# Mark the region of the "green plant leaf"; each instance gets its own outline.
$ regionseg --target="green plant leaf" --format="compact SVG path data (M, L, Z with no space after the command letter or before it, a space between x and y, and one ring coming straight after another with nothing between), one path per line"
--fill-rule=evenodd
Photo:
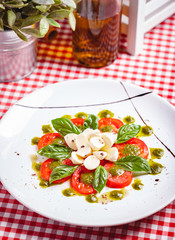
M64 136L70 133L80 134L80 130L74 125L70 119L66 118L56 118L58 119L54 119L51 121L54 129L63 136Z
M12 3L8 2L9 3L4 3L5 7L8 8L16 8L14 9L19 8L19 9L27 6L28 6L28 3L25 4L21 2L22 3L15 3L15 5L12 1Z
M46 36L44 35L48 32L49 28L49 24L46 17L44 16L40 21L40 33L42 36Z
M114 143L121 143L125 142L134 137L138 134L141 128L141 126L140 125L132 124L126 124L122 126L119 129L116 142Z
M38 5L37 7L36 5L36 10L37 8L40 12L45 13L47 9L47 6L43 5Z
M137 172L150 173L151 173L151 168L148 162L145 158L142 158L138 156L126 156L128 157L124 157L119 159L115 162L114 163L118 166L122 167L124 170L128 171Z
M53 181L60 180L73 174L73 173L76 169L79 166L70 166L66 165L62 165L60 166L59 166L53 169L50 176L49 181L50 185Z
M67 18L69 16L70 12L71 11L66 9L62 9L60 10L55 10L50 13L50 15L49 13L47 17L50 18L57 20Z
M52 0L33 0L31 1L37 4L44 5L50 5L56 3Z
M30 26L38 22L40 22L40 21L43 17L43 15L33 15L35 16L30 16L26 18L22 21L22 26L21 24L22 29L24 27Z
M41 35L39 30L34 28L23 28L20 30L26 34L33 36L37 38L41 38L44 36L42 35Z
M62 4L63 3L68 6L72 8L76 8L76 5L74 1L72 0L62 0Z
M75 31L76 25L76 20L74 14L71 12L69 15L68 20L69 18L69 24L72 30Z
M69 158L71 155L72 150L70 148L63 145L51 144L49 145L48 145L40 149L38 152L39 155L58 160L63 160Z
M12 27L13 27L14 24L16 19L16 16L14 12L10 10L8 10L7 13L7 17L9 26Z
M4 31L3 22L3 21L0 17L0 31Z
M47 18L48 21L50 25L56 27L60 28L60 24L56 21L50 18Z
M0 9L4 9L3 10L6 8L3 6L4 5L0 3Z
M91 128L92 129L98 129L98 119L95 115L91 114L89 114L87 119L85 120L83 125L83 129Z
M106 184L108 177L108 172L104 167L100 165L101 166L98 166L96 170L95 170L93 182L93 188L99 193L100 193Z
M13 27L13 31L17 34L18 37L24 41L28 42L28 38L22 33L20 32L22 31L20 31L16 28Z

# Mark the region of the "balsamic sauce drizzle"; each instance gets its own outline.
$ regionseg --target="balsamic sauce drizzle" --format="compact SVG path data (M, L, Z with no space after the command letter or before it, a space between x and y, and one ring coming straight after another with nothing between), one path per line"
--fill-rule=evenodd
M129 97L129 94L126 88L122 82L119 83L122 85L122 86L128 97L129 100L130 98L130 101L137 114L138 114L143 123L147 126L148 126L139 112L134 104L132 100L133 99ZM153 134L160 143L170 152L173 157L175 157L175 155L167 145L163 142L162 143L162 139L161 141L160 139L153 131Z
M130 97L120 100L104 103L91 104L83 105L67 106L47 106L49 107L45 106L29 106L17 103L13 105L23 107L25 108L40 109L56 109L73 108L86 107L101 106L106 105L110 105L122 102L128 101L134 98L140 97L153 93L150 91L148 92L147 92L140 94Z

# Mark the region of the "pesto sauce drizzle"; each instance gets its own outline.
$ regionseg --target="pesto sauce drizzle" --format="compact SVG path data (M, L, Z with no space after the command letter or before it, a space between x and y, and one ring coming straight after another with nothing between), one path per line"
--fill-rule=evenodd
M141 137L148 137L152 135L153 133L153 129L149 126L142 126L140 131L138 135L136 136Z
M150 148L151 159L161 159L162 158L164 154L164 150L160 148Z
M78 194L74 193L76 192L71 188L67 188L63 190L62 189L62 194L67 197L72 197Z
M42 125L42 129L44 135L45 134L54 132L50 124L46 125Z
M141 180L137 178L138 179L134 179L134 181L131 185L134 190L141 190L142 189L144 185Z
M114 117L114 113L110 112L112 111L107 110L103 110L101 111L96 115L100 118L98 119L107 118L113 118Z
M75 118L79 118L86 119L88 118L88 114L83 112L78 112L80 113L75 114Z
M39 181L39 185L43 188L45 188L49 186L49 182L41 178L40 171L40 170L42 163L38 163L37 160L37 155L36 158L32 157L32 169L34 170Z
M125 116L127 117L123 118L123 122L127 124L131 124L135 122L135 119L131 116Z
M70 115L65 115L60 118L65 118L72 119L72 116Z
M121 151L124 156L138 156L140 154L140 150L136 145L126 144L126 145Z
M40 138L39 137L35 137L31 140L31 144L34 145L38 145L39 140Z
M162 164L155 162L151 159L149 160L149 164L151 168L151 175L156 175L161 173L164 168L164 166Z
M126 190L124 189L120 189L122 190L115 190L107 192L99 196L98 201L99 203L106 204L110 202L121 200L123 199L126 193Z

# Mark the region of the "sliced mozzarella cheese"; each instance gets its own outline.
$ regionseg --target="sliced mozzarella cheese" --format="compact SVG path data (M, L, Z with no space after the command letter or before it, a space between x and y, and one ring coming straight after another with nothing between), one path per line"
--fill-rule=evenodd
M95 156L100 160L106 159L105 158L107 155L107 153L103 151L94 151L93 154Z
M93 150L100 150L103 146L104 148L105 144L102 138L100 137L91 137L89 140L90 145Z
M100 161L96 156L92 155L90 156L88 156L84 161L84 165L88 170L92 170L97 168L99 166L100 162Z
M83 145L78 149L77 154L82 157L85 158L91 154L92 152L92 151L90 146Z
M76 139L78 135L73 133L69 133L71 134L67 134L64 138L66 143L71 149L76 150L77 150L76 141Z
M113 148L109 148L107 151L107 155L105 159L110 161L113 162L117 160L118 158L118 149L115 147L111 147Z
M87 139L83 133L79 133L81 134L77 135L75 142L78 149L83 148L81 147L89 146L89 143Z
M111 148L116 140L117 138L117 134L116 133L106 132L104 133L102 133L101 136L105 143L105 147L107 148Z
M77 152L73 151L71 154L71 157L70 158L74 165L75 164L82 164L84 161L84 159L78 155L77 156Z
M98 129L93 130L93 129L88 128L83 131L83 135L89 140L89 138L96 136L99 136L100 134L100 130Z

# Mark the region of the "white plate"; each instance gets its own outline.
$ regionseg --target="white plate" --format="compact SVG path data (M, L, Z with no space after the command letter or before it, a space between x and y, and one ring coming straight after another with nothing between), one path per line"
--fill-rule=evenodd
M16 103L3 118L0 124L0 174L3 185L19 202L36 212L49 218L71 224L90 226L106 226L122 224L141 219L154 213L169 204L175 197L175 190L174 186L175 180L175 148L174 139L175 127L174 123L175 115L175 110L171 105L159 97L145 89L128 84L112 80L83 79L64 82L47 86L28 95ZM155 134L148 138L143 138L149 147L159 147L164 149L165 153L162 159L157 161L166 167L160 175L146 175L140 177L145 187L140 191L137 191L128 186L128 194L124 199L106 204L101 204L97 203L93 204L86 202L84 196L78 196L67 198L62 195L62 189L66 188L68 183L51 187L44 189L39 187L37 178L31 175L34 173L31 167L31 162L30 155L35 153L36 147L31 145L31 139L35 136L42 136L41 126L44 124L49 124L51 119L63 116L65 114L74 114L78 112L83 112L96 114L102 109L108 109L115 113L115 117L123 118L128 115L133 116L137 124L144 125L144 121L153 128Z

